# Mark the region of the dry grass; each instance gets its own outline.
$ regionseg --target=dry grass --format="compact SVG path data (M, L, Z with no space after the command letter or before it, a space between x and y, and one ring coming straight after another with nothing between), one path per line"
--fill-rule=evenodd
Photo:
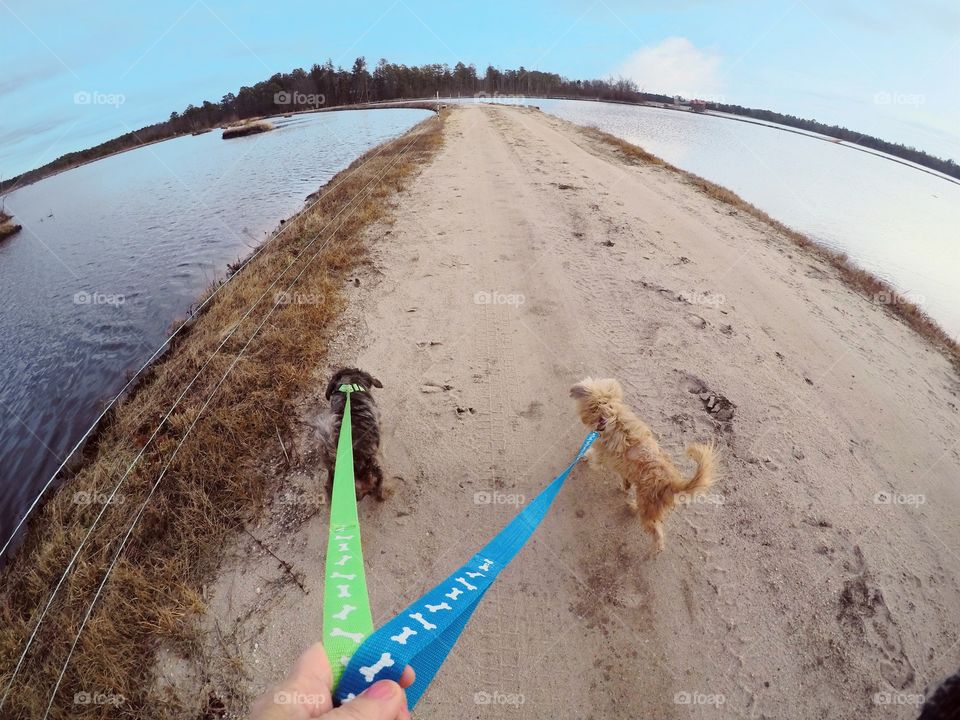
M11 222L12 217L3 211L0 211L0 241L15 234L21 230L22 226Z
M288 221L283 232L231 280L128 397L111 413L80 470L44 505L31 524L20 552L3 571L0 598L0 692L5 688L42 606L103 505L97 501L110 492L141 449L145 451L93 533L50 610L0 716L14 718L40 717L85 612L124 533L166 464L170 467L143 513L83 633L54 704L55 718L165 717L175 710L152 690L151 672L156 648L162 643L188 653L198 647L190 617L202 611L201 584L215 573L220 550L242 525L257 516L273 489L269 465L282 459L278 435L286 435L293 417L292 401L308 390L312 372L325 358L327 343L344 303L341 291L351 271L365 258L362 230L385 213L387 202L442 143L442 116L429 119L404 136L365 155L331 181L316 204ZM100 693L122 699L118 705L75 704L76 693ZM195 374L198 378L151 444L146 441ZM279 304L269 318L278 292L323 298L321 302ZM194 420L196 424L177 454L173 454ZM79 504L80 492L95 502ZM238 331L217 350L234 326ZM216 385L235 362L220 388Z
M833 266L843 281L870 301L884 306L894 315L944 353L960 372L960 345L954 339L917 305L908 301L888 283L852 263L848 256L825 247L769 216L766 212L747 202L733 192L692 173L680 169L635 145L595 128L583 128L586 135L611 147L625 160L658 166L682 176L686 182L712 197L758 219L800 247Z
M223 132L222 139L228 139L246 136L273 130L275 126L267 120L255 120L246 122L226 128Z

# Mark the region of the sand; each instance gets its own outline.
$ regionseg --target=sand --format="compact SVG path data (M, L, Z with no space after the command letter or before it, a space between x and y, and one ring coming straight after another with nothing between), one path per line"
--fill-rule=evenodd
M399 197L392 218L369 233L375 261L357 280L329 365L359 365L381 378L385 465L398 490L386 504L366 499L360 509L374 620L380 625L459 566L570 460L586 432L575 417L567 389L584 375L619 377L630 403L689 472L682 450L689 442L715 439L723 455L718 481L708 501L676 510L666 524L666 550L656 557L611 477L577 467L540 529L493 587L414 715L420 718L916 717L916 697L960 666L960 528L956 521L960 492L960 384L948 361L883 308L842 285L835 270L746 214L706 196L668 170L625 162L608 146L559 120L526 108L456 108L447 123L445 147ZM320 403L328 368L318 368L316 393L301 402L303 426L267 521L250 529L290 565L307 592L247 537L228 550L219 580L208 588L206 684L179 688L202 706L213 691L235 708L285 671L304 647L320 637L326 510L310 420ZM722 397L734 406L731 421L710 414L700 393ZM166 657L160 668L169 683L194 674L191 665Z

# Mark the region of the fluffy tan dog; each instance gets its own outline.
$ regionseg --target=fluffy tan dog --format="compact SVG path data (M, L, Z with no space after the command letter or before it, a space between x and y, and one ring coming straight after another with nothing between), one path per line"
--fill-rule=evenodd
M704 491L712 482L716 452L712 444L691 444L686 452L698 465L691 479L682 478L668 455L661 450L650 430L623 402L623 390L616 379L586 379L571 387L570 394L577 402L581 421L588 427L598 431L600 435L586 455L591 467L599 466L615 471L621 479L621 489L627 493L633 488L634 496L627 504L640 516L645 530L656 538L656 552L664 549L663 519L677 502L689 502L695 493Z

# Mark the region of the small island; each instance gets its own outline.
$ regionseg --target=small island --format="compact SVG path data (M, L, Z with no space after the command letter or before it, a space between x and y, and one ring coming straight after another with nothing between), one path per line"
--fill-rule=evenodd
M4 211L0 211L0 241L1 241L17 233L22 229L21 225L12 222L12 217Z
M274 129L274 125L266 120L255 120L228 127L224 129L222 139L229 139L269 131Z

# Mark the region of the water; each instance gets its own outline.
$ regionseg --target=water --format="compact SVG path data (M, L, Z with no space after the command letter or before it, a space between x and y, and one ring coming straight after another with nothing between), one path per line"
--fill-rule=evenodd
M909 300L917 302L954 337L960 335L960 193L960 183L817 136L788 132L778 126L753 124L719 117L665 109L583 101L529 99L546 112L578 124L594 126L640 146L672 164L728 188L782 222L830 248L846 253L856 264L885 279Z
M224 141L219 131L174 139L97 161L20 189L5 197L7 209L24 230L0 245L0 481L0 544L4 543L24 510L109 399L125 385L127 371L141 367L210 282L223 276L227 265L250 252L280 220L296 212L309 194L368 149L403 132L430 114L408 108L333 112L274 119L275 131Z

